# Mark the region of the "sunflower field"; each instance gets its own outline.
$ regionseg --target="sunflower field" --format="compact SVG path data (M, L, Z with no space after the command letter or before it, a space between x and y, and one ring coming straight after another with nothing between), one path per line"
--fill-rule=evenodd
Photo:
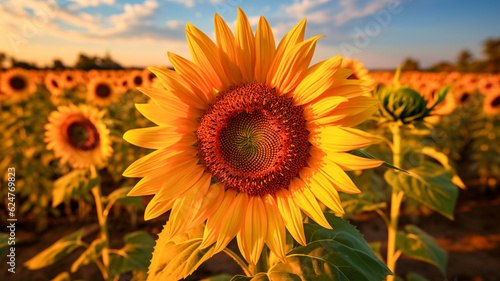
M500 262L499 196L500 192L500 74L483 73L401 71L368 71L360 60L336 56L315 64L310 63L320 36L305 38L306 23L303 19L278 42L266 18L260 17L255 33L245 13L239 8L234 32L220 16L215 15L215 41L188 22L186 34L191 59L168 52L172 67L114 70L33 70L13 68L0 71L0 130L4 139L0 144L1 218L0 251L2 280L210 280L214 281L343 280L350 281L500 280L500 273L494 264Z

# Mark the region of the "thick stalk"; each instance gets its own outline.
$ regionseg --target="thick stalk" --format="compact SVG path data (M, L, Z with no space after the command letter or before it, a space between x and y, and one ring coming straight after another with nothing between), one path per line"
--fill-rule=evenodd
M95 200L99 226L101 231L101 239L107 242L108 246L103 249L102 252L103 267L105 268L105 277L103 273L103 278L108 281L109 275L109 254L108 250L109 244L109 236L107 226L106 218L103 213L103 208L101 198L101 188L100 184L92 188L91 190ZM97 177L97 172L95 166L91 166L90 170L91 172L91 178Z
M387 258L387 266L395 275L396 262L399 255L396 255L396 235L398 227L398 221L401 202L404 194L402 191L398 191L393 188L391 197L391 201L390 220L388 228L388 235ZM391 129L393 136L393 163L396 167L401 168L402 164L401 157L401 139L402 137L400 124L396 123L391 124ZM394 275L390 276L387 276L387 281L394 281Z

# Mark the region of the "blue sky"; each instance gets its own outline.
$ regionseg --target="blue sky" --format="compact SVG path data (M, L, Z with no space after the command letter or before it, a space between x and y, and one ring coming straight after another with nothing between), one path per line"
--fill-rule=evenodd
M0 0L0 50L19 59L35 62L40 66L52 64L53 58L58 58L68 65L73 65L79 52L101 56L108 52L124 66L168 65L167 50L189 58L189 53L184 32L186 21L191 23L213 38L213 15L218 12L234 30L237 13L236 7L242 7L255 30L260 14L267 18L273 29L277 41L302 18L308 17L306 36L327 35L318 42L314 61L320 61L339 54L360 59L368 69L394 68L409 55L418 60L423 67L427 67L439 61L454 61L461 50L468 49L478 58L482 58L482 42L488 38L500 38L500 1L438 0L294 0L290 1L210 0L51 0L44 1L27 0Z

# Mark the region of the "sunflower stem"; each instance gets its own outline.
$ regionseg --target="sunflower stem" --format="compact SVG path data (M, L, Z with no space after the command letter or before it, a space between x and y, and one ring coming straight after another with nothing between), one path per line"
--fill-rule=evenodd
M246 276L251 277L249 276L253 276L246 262L239 256L231 250L230 249L226 247L223 251L236 261L238 264L243 270Z
M109 237L106 218L103 213L103 207L101 199L102 194L101 193L101 187L98 183L91 191L94 197L96 205L96 209L100 228L101 232L101 239L105 241L109 246ZM102 265L105 270L101 270L104 279L107 280L109 279L109 256L108 247L107 245L102 251L102 261L103 259ZM97 173L96 169L94 165L90 166L91 178L97 177Z
M404 192L396 190L393 188L391 196L391 202L390 219L388 227L388 235L387 258L387 267L395 274L396 262L400 254L396 254L396 235L398 227L398 222L401 203L404 195ZM393 165L397 167L401 168L402 164L401 157L401 138L402 140L401 125L398 123L394 123L390 126L393 136ZM395 275L387 276L387 281L394 281Z

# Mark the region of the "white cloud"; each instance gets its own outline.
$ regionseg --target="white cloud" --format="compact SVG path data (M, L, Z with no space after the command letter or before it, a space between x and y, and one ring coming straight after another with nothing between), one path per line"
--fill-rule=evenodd
M195 0L166 0L170 2L175 2L179 4L181 4L187 7L188 8L193 8L195 5L197 1Z
M357 1L349 0L341 0L339 4L343 8L341 12L337 13L334 17L334 20L337 25L341 25L353 19L362 18L383 9L387 4L394 0L374 0L370 2L363 7L359 8L356 4Z
M92 7L103 5L101 4L111 5L115 4L115 0L68 0L77 4L73 7L85 7L94 6Z
M170 28L171 29L176 29L180 26L180 22L176 20L170 20L166 22L166 26Z
M317 10L318 7L330 2L330 0L307 0L297 1L297 0L291 5L283 7L285 12L288 16L293 18L298 19L308 18L308 21L313 23L322 24L330 21L331 17L331 10L323 7L322 6L321 10Z

